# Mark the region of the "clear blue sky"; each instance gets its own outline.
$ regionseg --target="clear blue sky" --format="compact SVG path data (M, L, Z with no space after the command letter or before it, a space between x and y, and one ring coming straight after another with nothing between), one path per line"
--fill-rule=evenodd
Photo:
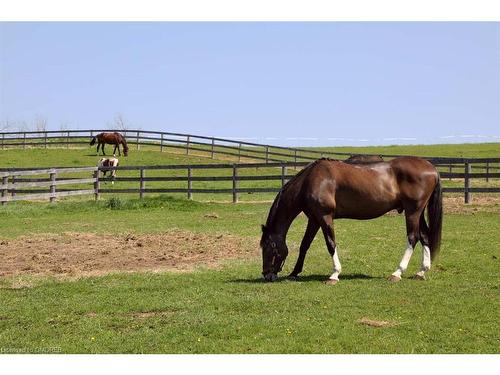
M267 143L314 145L354 145L411 143L500 142L500 23L174 23L115 23L0 23L0 121L33 122L36 117L46 117L49 129L72 128L105 128L120 113L131 127L218 136L248 138Z

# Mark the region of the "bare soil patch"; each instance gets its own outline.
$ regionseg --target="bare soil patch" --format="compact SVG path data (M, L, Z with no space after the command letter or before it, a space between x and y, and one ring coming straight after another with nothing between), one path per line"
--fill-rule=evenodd
M496 194L484 195L476 194L472 194L472 201L468 204L464 204L464 196L447 196L443 197L443 205L444 213L465 213L486 212L500 212L500 196Z
M488 195L472 194L472 201L468 204L464 204L464 198L462 195L458 196L443 196L443 210L445 215L449 213L462 214L474 214L477 212L485 212L500 213L500 195L492 194ZM404 213L400 214L394 209L386 214L391 216L404 215Z
M34 235L0 241L0 277L26 275L78 276L99 275L116 272L179 270L190 270L197 266L215 267L223 260L250 257L258 255L258 239L254 240L227 234L202 234L176 229L160 234L111 234L104 236L91 233L70 233Z
M396 325L396 323L394 322L379 320L370 319L365 317L362 317L358 322L358 323L369 326L378 328L385 327L390 327Z

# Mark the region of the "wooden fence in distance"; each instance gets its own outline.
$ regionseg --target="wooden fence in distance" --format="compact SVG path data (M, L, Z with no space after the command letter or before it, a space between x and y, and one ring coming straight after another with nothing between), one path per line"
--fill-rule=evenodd
M269 145L222 138L179 133L139 130L95 129L79 130L44 131L24 132L0 132L0 149L38 147L47 148L52 146L69 148L75 146L79 147L88 146L91 138L101 132L121 132L127 140L128 144L138 150L142 147L152 147L162 152L173 150L189 155L193 153L212 158L219 156L234 158L238 163L262 161L266 163L291 162L295 163L315 160L322 157L330 157L344 160L353 154L347 152L321 151L304 148L299 148ZM469 163L472 169L482 170L486 173L500 171L500 158L467 158L425 157L451 174L458 169L463 170L465 163ZM392 158L404 155L392 154L380 154L385 158Z
M74 195L93 194L97 200L102 194L137 194L142 199L146 193L185 193L188 199L192 199L194 194L230 194L234 203L238 202L238 195L244 193L275 193L295 174L289 174L290 170L306 165L306 162L290 163L281 163L259 163L177 165L143 166L103 167L59 168L0 171L1 182L0 187L1 196L0 201L5 205L8 201L49 199L52 203L56 198ZM464 173L454 173L444 172L440 174L442 178L464 178L464 187L457 188L451 187L442 188L444 192L463 193L465 202L470 203L472 193L500 193L500 188L492 187L471 187L471 179L500 178L500 173L472 173L470 163L466 163ZM118 188L111 189L102 187L101 181L112 181L110 177L103 178L99 173L106 170L117 170L117 176L114 180L117 188L120 182L134 183L138 187ZM219 182L226 181L231 187L219 188L213 187L193 188L193 182ZM277 172L271 174L243 175L239 172L248 169L265 168L273 168ZM242 181L259 181L266 184L272 181L280 181L274 186L256 187L240 187ZM148 187L149 182L168 182L184 183L184 187L172 187L152 188ZM168 171L182 171L183 176L147 176L152 171ZM207 171L216 169L226 171L226 175L206 175L194 176L193 171ZM120 177L120 171L138 171L138 177ZM67 177L66 174L88 172L94 177ZM66 188L71 185L79 185L75 188ZM44 174L44 178L32 178ZM66 187L59 189L60 185Z

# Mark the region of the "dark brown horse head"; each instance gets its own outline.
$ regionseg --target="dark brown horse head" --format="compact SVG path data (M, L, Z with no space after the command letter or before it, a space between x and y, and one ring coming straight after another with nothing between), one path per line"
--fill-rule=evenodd
M128 156L128 150L129 150L125 137L120 133L116 132L114 133L117 139L117 143L121 144L123 146L123 150L124 156Z
M262 225L262 235L260 245L262 249L263 267L262 275L266 281L275 281L279 272L281 271L288 254L288 249L282 236L270 233L266 226Z

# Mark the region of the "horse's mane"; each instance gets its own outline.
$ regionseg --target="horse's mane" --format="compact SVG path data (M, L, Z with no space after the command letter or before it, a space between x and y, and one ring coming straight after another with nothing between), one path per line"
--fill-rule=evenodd
M277 210L283 193L287 191L291 186L295 184L302 175L307 171L308 171L321 160L330 160L332 159L322 158L312 162L308 164L301 170L291 179L285 183L278 193L272 205L265 225L261 227L264 234L268 228L276 215Z

